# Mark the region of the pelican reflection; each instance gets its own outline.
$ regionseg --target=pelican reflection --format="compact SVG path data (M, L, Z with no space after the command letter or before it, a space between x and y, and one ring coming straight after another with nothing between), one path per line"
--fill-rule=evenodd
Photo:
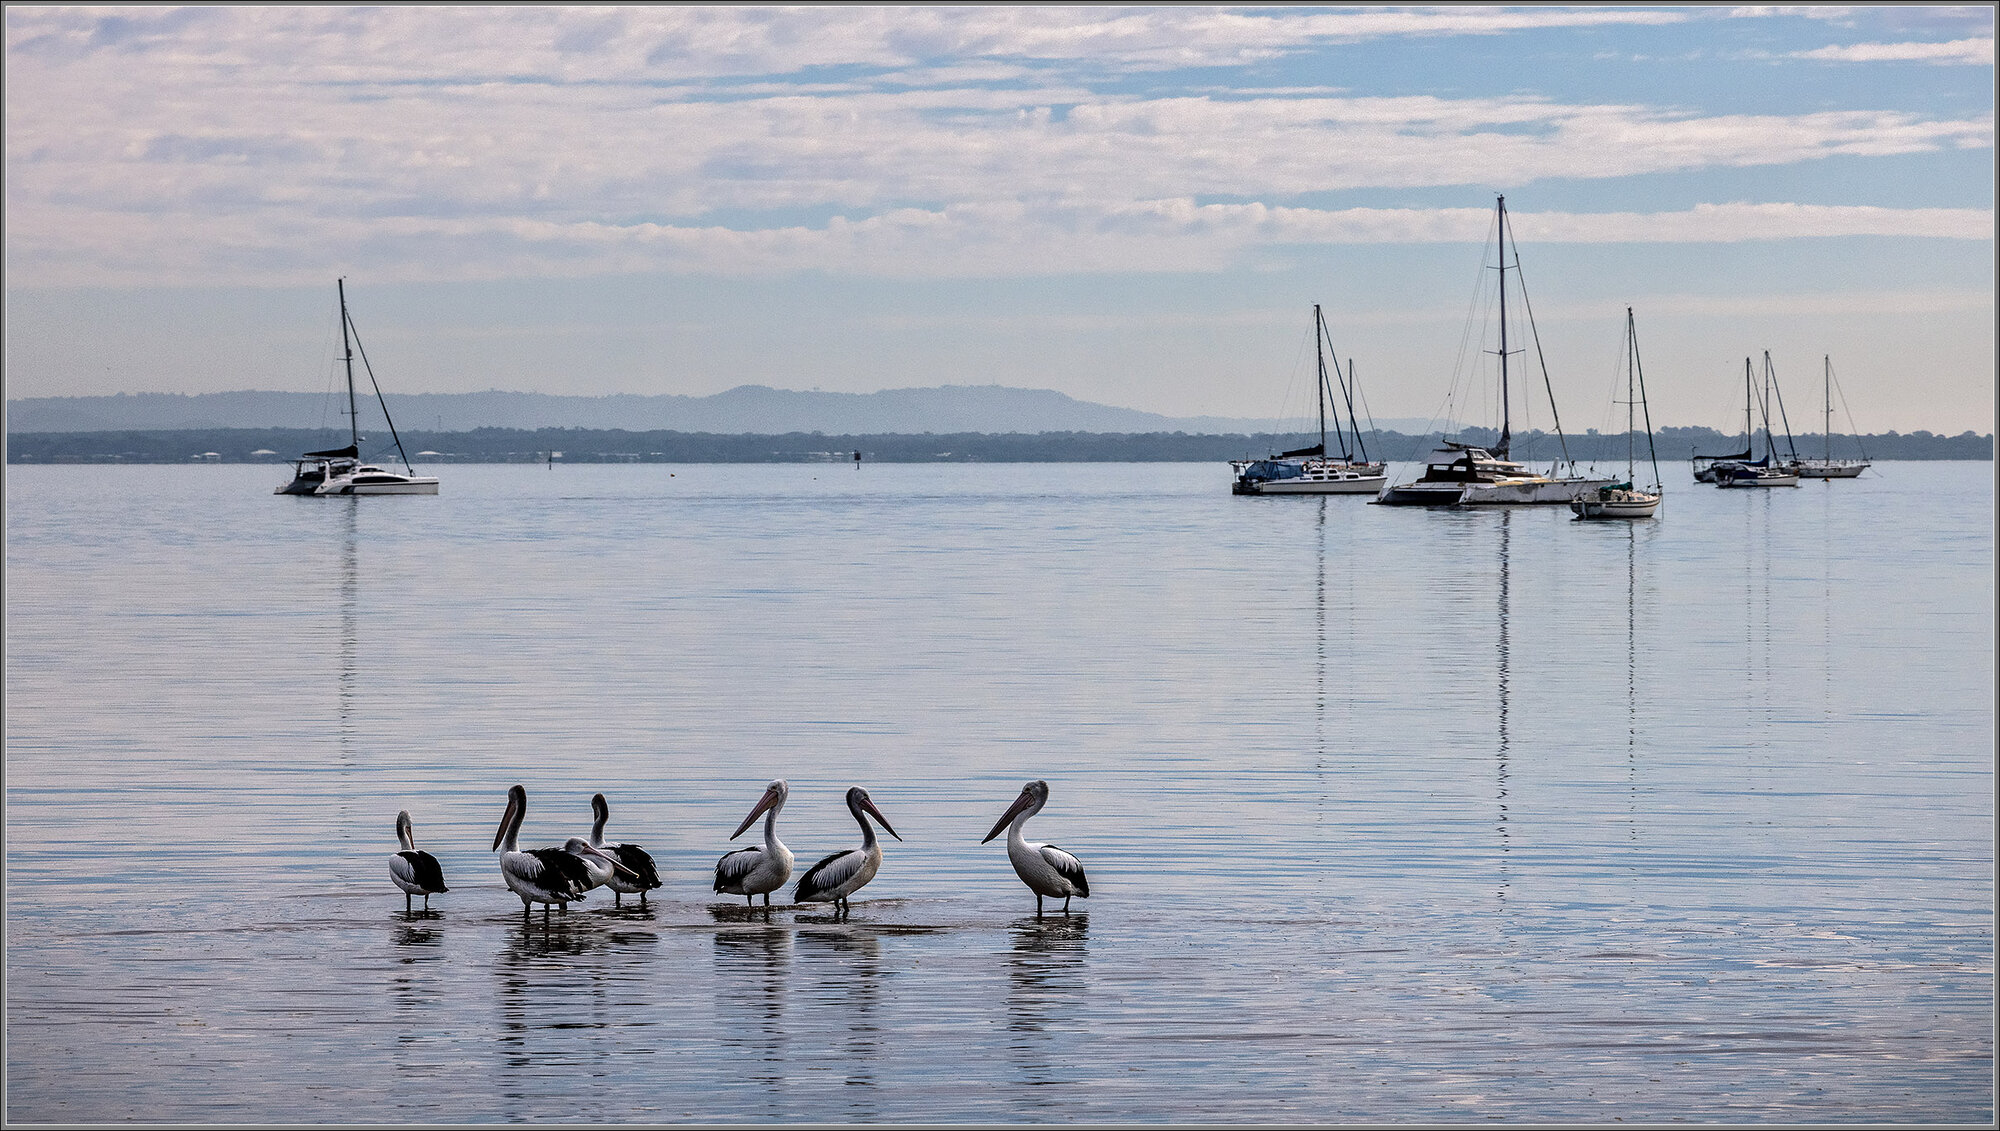
M1012 946L1008 959L1007 1027L1010 1034L1008 1046L1021 1083L1034 1085L1074 1083L1077 1066L1087 1059L1080 1044L1086 1037L1077 1021L1087 994L1089 914L1080 912L1066 917L1016 919L1010 929ZM1048 1093L1050 1105L1059 1102L1055 1093Z
M833 1014L821 1028L835 1036L826 1058L836 1074L844 1073L844 1085L872 1090L877 1082L877 1071L882 1053L883 1027L879 1015L882 986L881 939L872 932L810 929L797 931L796 940L803 967L816 975L809 991L815 1006L831 1010ZM842 1118L871 1121L875 1114L871 1104L854 1094L844 1094L848 1107Z
M718 1040L735 1066L734 1075L738 1081L759 1086L754 1093L767 1103L760 1116L766 1119L790 1118L791 1112L783 1097L788 1060L785 1014L793 944L792 931L781 927L718 930L713 937L712 979L716 1013L735 1023L723 1025ZM730 911L743 912L748 909L731 906Z

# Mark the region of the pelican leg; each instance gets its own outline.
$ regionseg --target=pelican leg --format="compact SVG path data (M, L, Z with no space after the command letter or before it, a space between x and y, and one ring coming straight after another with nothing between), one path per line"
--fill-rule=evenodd
M1043 913L1043 898L1040 893L1036 893L1037 905L1037 913L1038 919Z
M614 906L622 906L622 894L614 890Z
M755 902L755 895L753 894L746 893L746 906L754 906Z
M411 897L409 893L406 893L406 916L411 912Z
M640 893L641 907L644 908L647 903L647 899L646 892L642 890Z
M1070 914L1070 897L1066 896L1063 910L1063 914L1067 916Z
M767 908L771 907L770 898L770 894L767 892L763 894L763 905Z

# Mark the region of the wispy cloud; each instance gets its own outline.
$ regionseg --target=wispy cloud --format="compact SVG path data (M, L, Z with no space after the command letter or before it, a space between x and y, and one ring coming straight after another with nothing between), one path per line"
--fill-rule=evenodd
M1476 242L1489 236L1490 208L1318 210L1250 204L1199 204L1184 198L1132 202L1111 208L986 202L931 209L901 208L857 220L749 230L710 226L531 219L510 216L347 219L287 228L272 235L219 218L192 217L168 228L113 214L97 216L90 245L23 243L14 254L51 283L138 283L177 263L184 271L186 246L206 248L204 266L219 279L297 283L317 280L330 264L366 262L377 279L430 280L662 272L749 276L818 271L864 277L1018 277L1065 273L1220 271L1254 265L1259 256L1303 246ZM1535 243L1726 243L1867 235L1991 241L1993 217L1988 210L1724 203L1665 213L1512 212L1516 234Z
M1942 65L1994 65L1995 40L1990 37L1961 39L1945 42L1868 43L1828 47L1793 53L1793 58L1840 62L1868 63L1873 62L1918 62Z

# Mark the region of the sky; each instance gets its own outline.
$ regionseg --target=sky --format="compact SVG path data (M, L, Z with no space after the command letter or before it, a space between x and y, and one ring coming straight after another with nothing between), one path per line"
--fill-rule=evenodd
M1495 401L1484 375L1495 199L1504 195L1550 387L1566 428L1622 427L1625 309L1633 309L1654 424L1741 428L1745 360L1770 353L1795 425L1815 431L1829 363L1845 402L1836 431L1994 430L1994 51L1992 7L475 7L395 6L61 7L5 8L5 378L7 397L326 388L338 350L337 277L386 391L710 394L744 384L851 392L944 385L1015 385L1174 416L1281 417L1311 395L1311 306L1322 304L1337 356L1351 358L1371 416L1477 420ZM1516 427L1546 423L1546 400L1514 410Z

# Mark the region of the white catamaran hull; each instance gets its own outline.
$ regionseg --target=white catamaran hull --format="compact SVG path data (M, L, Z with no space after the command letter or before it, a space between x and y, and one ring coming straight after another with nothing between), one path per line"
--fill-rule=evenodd
M439 491L439 480L435 478L418 477L395 482L358 483L336 479L317 488L313 494L324 496L430 495L437 495Z

